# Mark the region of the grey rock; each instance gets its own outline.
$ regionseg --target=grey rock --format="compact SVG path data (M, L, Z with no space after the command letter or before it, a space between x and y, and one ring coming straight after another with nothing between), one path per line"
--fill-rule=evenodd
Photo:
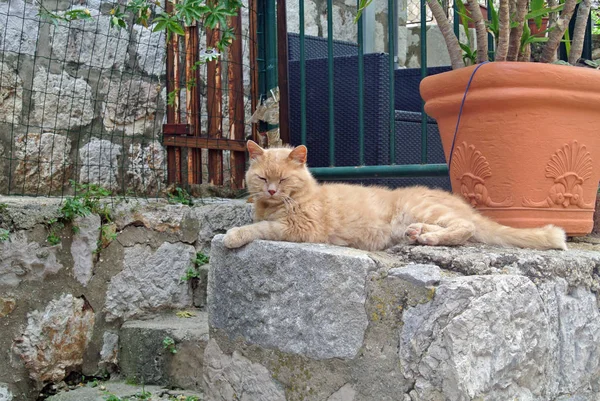
M353 401L355 398L356 393L352 385L350 384L346 384L343 386L337 391L329 397L328 397L327 401Z
M35 55L40 23L37 7L30 3L27 3L21 0L14 0L12 1L0 3L0 33L0 48L4 54L10 53L23 54L31 56ZM3 86L5 81L1 81Z
M252 223L253 219L253 205L243 200L215 200L217 201L196 207L192 211L194 218L198 221L200 229L198 233L196 245L197 249L207 254L210 250L211 242L215 235L225 233L229 228L242 226Z
M22 80L15 69L8 63L0 62L0 121L15 124L19 124L21 120L21 114L23 103L23 84ZM12 3L0 3L0 18L2 18L2 7ZM1 24L0 29L2 29Z
M155 252L147 245L137 245L125 249L123 264L123 271L113 277L108 287L104 309L107 322L120 318L127 320L137 316L142 316L154 311L170 308L184 308L192 304L192 296L188 288L187 282L182 282L181 278L190 265L195 253L194 247L180 243L163 243Z
M118 356L119 336L117 333L106 331L103 335L103 343L102 348L100 352L100 363L104 365L118 365Z
M198 222L194 217L192 210L189 206L181 204L168 204L165 200L145 202L145 201L136 200L128 204L125 203L115 206L115 222L119 231L129 225L141 226L162 233L166 233L170 239L187 243L195 243L198 233Z
M71 246L71 253L74 262L73 271L75 277L83 286L87 285L92 276L94 263L93 259L98 245L98 241L100 237L101 223L100 215L92 214L85 217L77 217L74 222L74 226L78 228L78 232L74 234Z
M13 396L11 392L9 390L8 386L2 383L0 383L0 401L11 401L13 400Z
M148 320L126 321L121 329L119 368L121 375L140 383L156 384L196 390L202 390L202 379L204 355L205 348L209 338L207 316L205 312L200 312L190 309L194 316L187 318L176 317L175 313L158 315ZM174 340L175 353L171 352L164 347L163 340L168 337Z
M159 400L170 401L174 399L186 399L186 397L196 397L199 401L203 401L204 397L202 392L195 392L183 390L171 390L160 386L146 385L130 385L122 382L115 381L99 382L99 385L95 387L87 386L82 387L66 392L61 392L48 398L48 401L106 401L110 394L121 400L125 400L140 399L135 395L141 395L142 391L149 392L152 396L151 400Z
M127 50L129 43L129 34L127 29L118 29L110 25L110 16L101 14L96 10L91 10L92 22L83 20L73 21L67 24L60 22L57 28L50 30L50 40L53 58L66 62L72 62L98 68L107 69L113 68L122 69L127 61ZM81 6L73 6L69 10L86 8Z
M59 211L62 200L59 198L50 198L5 196L0 195L0 204L6 205L5 211L0 212L0 225L7 229L14 231L19 230L27 230L33 228L36 224L40 224L59 217Z
M121 146L104 139L93 138L90 142L82 147L79 152L81 166L79 178L79 183L89 183L96 184L108 189L118 189L118 159L121 154Z
M158 194L160 190L166 186L166 153L159 141L152 141L147 144L130 144L128 156L129 163L129 167L126 174L130 178L129 183L129 187L137 193L150 194Z
M93 332L95 315L90 305L82 298L77 298L70 294L63 294L61 297L50 302L43 311L34 311L28 314L27 326L22 336L13 341L13 352L21 358L29 372L29 377L37 382L60 382L70 370L82 364L84 354Z
M32 120L39 126L45 129L58 130L72 129L90 124L94 117L92 89L84 79L73 77L63 71L59 74L50 73L43 67L38 67L33 79L32 96L33 103Z
M340 40L352 42L355 42L357 37L358 27L354 20L356 13L356 8L352 8L346 9L334 4L332 8L333 14L333 36L336 40ZM327 15L325 13L320 15L320 22L322 29L323 37L327 37L328 27Z
M110 131L119 130L130 136L157 132L161 127L162 121L157 117L160 88L157 82L153 83L148 82L138 79L130 79L124 78L117 81L106 80L103 89L106 93L102 106L102 115L104 127Z
M70 161L71 141L65 136L52 133L30 133L15 135L15 154L18 161L13 180L13 186L19 193L28 194L42 194L46 195L59 193L69 178L70 172Z
M476 274L480 275L493 274L511 274L526 275L535 281L550 280L556 277L563 277L570 286L581 286L594 290L600 290L600 282L593 275L594 270L600 263L600 252L591 250L547 251L538 251L526 249L506 248L475 244L458 247L437 247L401 245L391 248L387 253L407 263L435 264L441 268L450 270L469 275ZM576 245L569 243L569 247Z
M211 339L207 345L204 357L205 361L205 370L204 377L206 396L207 400L215 400L230 401L239 400L286 401L285 393L272 378L268 370L262 365L254 363L235 350L231 356L223 353L216 342Z
M438 266L434 265L416 264L410 264L400 268L393 268L388 271L389 275L403 279L413 284L422 286L435 285L442 279L441 270Z
M137 62L142 70L148 74L160 76L166 73L166 64L165 60L166 54L166 43L164 33L164 31L156 32L152 32L156 24L152 24L148 28L135 24L132 29L136 32L137 41L136 52Z
M282 242L256 241L236 250L228 250L222 243L223 235L217 235L212 243L208 290L208 307L211 327L222 329L233 337L240 336L250 342L268 348L275 348L285 352L302 354L315 359L340 358L354 358L360 349L368 323L365 309L367 272L375 267L375 262L363 252L345 248L313 244L295 244Z
M600 376L600 317L596 295L581 287L569 287L564 279L558 279L542 283L538 286L550 327L550 341L552 348L549 354L548 377L548 383L550 394L575 394L586 391L600 392L600 386L597 381Z
M403 317L404 325L400 332L400 350L401 366L406 378L415 382L414 388L419 400L468 400L480 398L488 400L527 399L543 399L547 379L545 367L547 363L550 346L548 335L549 323L535 285L527 278L522 276L500 275L497 276L461 277L443 281L437 289L433 301L405 310Z
M318 36L319 26L319 15L315 1L311 0L304 1L305 35ZM286 3L287 15L287 23L288 31L291 32L298 33L300 24L299 23L299 2L290 2ZM355 41L355 38L351 39Z
M41 281L50 275L55 274L64 267L57 259L56 252L58 246L50 247L45 247L36 242L31 242L28 240L25 232L20 231L15 233L11 233L8 241L0 242L0 288L5 287L17 287L22 281Z

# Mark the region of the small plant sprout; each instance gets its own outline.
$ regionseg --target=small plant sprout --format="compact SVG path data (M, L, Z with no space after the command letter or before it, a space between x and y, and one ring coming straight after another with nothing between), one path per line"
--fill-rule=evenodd
M0 242L4 242L8 240L10 232L8 230L0 228Z
M163 340L163 348L172 354L176 354L177 352L175 341L170 337L165 337Z

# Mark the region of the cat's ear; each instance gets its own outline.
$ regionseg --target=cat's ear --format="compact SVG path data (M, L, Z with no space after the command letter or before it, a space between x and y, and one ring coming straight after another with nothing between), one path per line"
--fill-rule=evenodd
M247 145L248 152L251 159L256 159L260 156L263 155L264 151L260 146L253 141L252 140L248 140Z
M307 150L306 146L302 145L295 147L290 153L288 157L289 159L297 162L301 164L302 164L306 163L307 157Z

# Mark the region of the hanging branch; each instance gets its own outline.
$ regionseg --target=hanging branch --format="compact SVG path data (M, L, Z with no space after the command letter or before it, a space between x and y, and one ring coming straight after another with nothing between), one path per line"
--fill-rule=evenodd
M479 5L478 0L468 0L469 8L471 12L471 16L475 25L476 30L477 46L477 62L480 63L488 60L488 54L487 31L484 19Z
M497 47L495 57L495 61L506 61L507 57L509 41L510 37L510 17L509 0L500 0L498 15L499 13L499 29Z
M508 61L517 61L519 54L521 46L521 40L523 33L523 27L525 20L525 16L528 10L528 0L517 0L516 4L515 17L515 27L511 29L509 42L509 46L507 58Z
M553 30L549 34L548 40L542 52L540 62L545 63L551 62L555 59L557 50L561 40L568 26L574 12L578 0L565 0L564 7L558 20Z
M453 28L448 19L443 8L437 0L427 0L430 9L445 40L451 62L452 69L457 69L465 66L462 56L462 49L461 49L457 38L453 31ZM421 33L426 35L426 32Z
M576 64L581 56L583 51L583 47L587 22L591 11L591 0L583 0L580 4L577 13L572 42L569 58L569 64Z

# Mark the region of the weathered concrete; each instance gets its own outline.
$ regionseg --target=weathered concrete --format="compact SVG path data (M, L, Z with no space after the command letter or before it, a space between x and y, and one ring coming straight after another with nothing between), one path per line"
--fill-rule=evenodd
M48 398L48 401L106 401L111 394L123 400L134 399L140 399L132 397L143 394L142 392L150 393L152 397L151 400L168 400L203 401L204 397L202 392L197 392L177 390L171 390L160 386L146 385L132 385L116 381L110 381L106 382L100 382L97 386L93 387L89 385L66 392L62 392Z
M99 215L88 215L90 216L76 218L73 225L77 228L71 246L71 253L74 262L73 271L76 279L85 287L92 277L93 269L94 256L98 248L98 242L100 238L101 226L101 220Z
M261 399L310 400L504 400L513 398L544 401L564 399L565 394L585 400L600 398L600 330L597 291L599 283L600 252L593 250L548 251L544 252L474 245L452 248L413 246L401 246L381 253L366 253L329 246L258 241L236 250L225 250L218 235L213 241L209 279L209 315L211 342L206 352L205 382L207 394L216 399L231 400L247 391L239 382L235 369L226 367L238 360L255 376ZM337 341L350 345L358 330L362 341L350 352L338 352L340 344L329 344L324 354L317 341L329 333L337 333ZM319 321L329 311L342 318L344 325L324 324ZM344 292L351 282L364 295L357 309L354 295ZM355 327L361 315L366 317L367 325ZM318 300L321 293L328 295L327 301ZM313 324L321 329L319 333L312 332ZM280 398L280 389L284 390L285 398Z
M119 345L119 363L121 376L136 382L178 387L187 389L200 390L202 386L202 379L204 352L208 339L208 328L207 313L193 312L189 318L179 317L174 312L154 317L149 320L128 321L122 326ZM174 353L165 348L162 341L167 337L174 340Z

